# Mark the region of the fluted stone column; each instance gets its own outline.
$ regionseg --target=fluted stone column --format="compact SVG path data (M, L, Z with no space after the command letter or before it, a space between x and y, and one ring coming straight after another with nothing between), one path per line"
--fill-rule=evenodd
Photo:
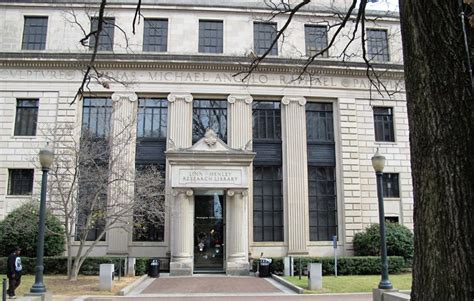
M110 142L111 149L109 162L110 172L110 182L108 194L108 205L112 215L120 216L119 220L115 223L114 228L107 232L108 247L107 254L128 254L128 245L131 238L131 229L133 209L132 201L134 193L135 161L136 135L137 95L132 92L117 92L112 94L113 106L111 119Z
M228 102L230 103L229 112L229 118L228 145L233 148L239 149L243 149L252 138L252 103L253 99L251 95L245 94L232 94L228 96Z
M172 276L184 276L193 274L193 254L194 210L194 198L192 189L173 189L172 194L175 198L172 202L171 215L171 251L170 274Z
M306 132L306 118L305 109L306 99L302 97L283 96L282 102L283 158L284 188L286 219L286 229L288 244L288 254L307 254L307 250L306 246L309 239L308 218L308 190L307 167Z
M193 108L192 103L193 98L191 94L187 94L183 93L179 94L175 93L170 93L167 98L169 102L168 111L169 117L167 138L168 136L167 149L174 148L181 148L190 147L192 143Z
M240 275L244 276L249 274L248 249L248 193L246 189L227 189L226 208L226 273L229 275Z

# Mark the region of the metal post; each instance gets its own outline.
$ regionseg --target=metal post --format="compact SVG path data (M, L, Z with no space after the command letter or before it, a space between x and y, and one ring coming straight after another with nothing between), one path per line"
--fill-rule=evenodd
M5 278L3 278L2 287L2 301L6 301L7 299L7 279Z
M45 226L46 204L46 200L47 180L49 168L43 168L42 182L41 191L40 206L39 221L39 231L37 245L36 257L35 282L30 290L31 293L46 293L46 288L43 282L43 275L44 267L43 262L44 248Z
M383 184L383 177L382 179L383 173L381 172L376 172L377 184L377 191L379 210L379 217L381 244L381 280L378 287L380 289L392 289L393 287L389 279L388 272L388 265L386 244L385 221L384 217Z

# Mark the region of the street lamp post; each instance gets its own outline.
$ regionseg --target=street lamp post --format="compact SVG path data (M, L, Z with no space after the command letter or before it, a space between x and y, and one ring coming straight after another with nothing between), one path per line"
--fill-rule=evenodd
M376 174L377 184L377 191L379 211L380 236L381 238L380 244L381 248L381 280L378 287L380 289L392 289L393 287L389 279L388 272L388 265L386 243L384 211L383 190L383 171L385 164L385 157L380 154L378 148L372 159L372 165L374 169Z
M43 174L42 175L41 195L40 200L39 225L39 229L36 255L35 282L30 290L31 293L46 293L46 288L43 282L43 275L44 267L43 263L44 249L45 225L46 205L46 200L47 182L48 172L53 160L54 156L53 151L46 146L46 148L40 150L39 154L39 158Z

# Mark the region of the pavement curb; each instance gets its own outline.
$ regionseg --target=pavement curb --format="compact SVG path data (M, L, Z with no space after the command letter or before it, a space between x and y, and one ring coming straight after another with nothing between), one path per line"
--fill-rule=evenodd
M291 283L283 278L278 276L274 274L272 274L272 278L279 283L288 288L294 291L298 294L304 294L304 289L301 288Z
M121 296L125 296L127 295L133 290L137 287L144 281L149 277L147 275L143 275L132 283L127 286L119 291L118 295Z

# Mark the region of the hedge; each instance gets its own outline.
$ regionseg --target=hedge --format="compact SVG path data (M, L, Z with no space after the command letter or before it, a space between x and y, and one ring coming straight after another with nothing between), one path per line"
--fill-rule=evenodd
M116 272L118 273L119 262L121 259L122 271L124 271L124 258L114 257L88 257L85 261L80 270L80 274L85 275L99 275L99 265L105 263L114 263ZM44 274L67 274L67 257L44 257ZM36 258L30 257L22 257L23 273L26 274L34 274L35 272ZM135 265L136 275L144 275L147 271L149 258L136 258L136 267ZM7 257L0 257L0 274L6 274Z
M367 256L361 257L354 256L350 257L338 257L338 275L371 275L380 274L381 270L381 262L380 257ZM302 274L307 275L307 265L310 263L322 263L323 275L334 275L334 257L294 257L293 261L294 265L294 274L298 276L299 270L299 260L301 259ZM404 258L400 256L388 256L389 266L389 273L395 274L401 272L406 266ZM276 274L283 274L284 267L283 258L272 258L272 272ZM256 271L258 259L253 259L253 270Z

